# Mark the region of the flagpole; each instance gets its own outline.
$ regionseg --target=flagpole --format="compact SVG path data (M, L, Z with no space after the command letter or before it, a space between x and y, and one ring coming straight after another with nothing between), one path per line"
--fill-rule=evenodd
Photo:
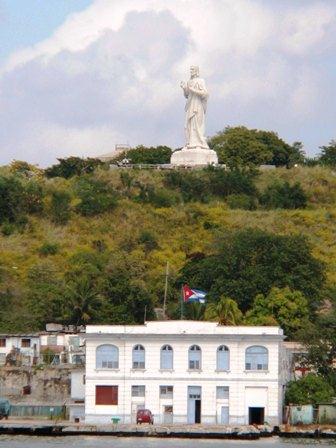
M183 320L183 316L184 318L183 313L183 286L182 284L181 291L180 307L180 320Z
M163 315L165 319L166 317L166 305L167 297L168 285L169 267L169 262L167 261L166 267L165 284L164 296L163 309Z

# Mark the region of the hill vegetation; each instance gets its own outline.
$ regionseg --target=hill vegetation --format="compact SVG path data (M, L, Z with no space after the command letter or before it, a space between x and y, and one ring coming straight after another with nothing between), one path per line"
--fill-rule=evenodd
M51 321L74 325L87 324L138 323L155 318L154 308L162 308L167 261L169 266L167 313L169 318L180 318L180 286L187 281L191 287L208 291L207 305L187 304L182 311L186 318L215 320L222 324L281 325L290 338L298 338L309 345L309 356L305 361L335 389L336 374L333 362L336 357L335 325L336 279L336 158L335 141L323 147L320 157L314 160L304 159L301 143L288 145L275 134L238 127L226 129L208 141L230 169L211 167L199 170L168 170L112 168L96 159L67 158L43 171L20 160L0 169L0 332L25 332L43 329L46 323ZM172 151L166 147L149 148L137 147L131 154L136 163L166 163ZM262 171L257 168L263 162L277 164L277 169ZM293 385L296 396L302 392Z

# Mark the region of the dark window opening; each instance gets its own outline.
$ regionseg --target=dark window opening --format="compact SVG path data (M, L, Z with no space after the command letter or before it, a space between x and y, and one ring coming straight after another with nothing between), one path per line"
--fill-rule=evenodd
M263 425L264 423L264 407L249 407L249 425L254 425L252 424L259 425Z
M31 345L31 340L27 338L23 338L21 341L21 347L26 348L30 347Z

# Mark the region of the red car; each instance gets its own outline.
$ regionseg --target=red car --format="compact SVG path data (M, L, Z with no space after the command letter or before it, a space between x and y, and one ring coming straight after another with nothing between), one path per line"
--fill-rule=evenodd
M154 422L154 417L151 411L147 409L142 409L137 411L136 419L136 423L138 424L145 423L153 424Z

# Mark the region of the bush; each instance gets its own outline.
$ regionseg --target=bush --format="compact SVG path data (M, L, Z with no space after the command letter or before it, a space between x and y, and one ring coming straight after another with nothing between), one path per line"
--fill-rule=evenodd
M165 164L170 163L170 158L172 153L172 149L166 146L146 147L141 145L120 154L111 161L115 163L122 160L126 158L130 160L132 164Z
M25 210L29 213L33 213L37 214L43 212L43 201L44 193L43 188L41 183L33 179L31 179L25 184L23 197Z
M4 222L10 222L14 223L23 215L25 211L24 202L24 189L20 181L13 176L8 177L0 176L0 224Z
M42 244L38 250L39 254L43 256L54 255L58 252L59 248L59 245L56 243L51 243L45 242L47 243Z
M147 203L151 204L156 207L169 207L175 205L179 199L176 194L166 189L160 188L156 188L152 185L144 184L139 183L138 186L140 190L139 194L136 198L136 200L143 203Z
M62 190L57 190L51 193L51 200L49 212L52 220L55 224L63 225L67 223L70 218L71 208L70 206L71 198L70 194L66 191Z
M149 231L148 230L144 230L140 233L138 241L141 244L143 244L147 252L158 248L158 244L156 239L154 235Z
M98 159L92 158L83 159L79 157L70 157L63 159L61 158L57 159L60 163L53 165L45 170L45 175L49 178L58 177L62 177L67 179L77 175L89 174L93 172L98 166L103 166L106 164Z
M227 202L230 208L233 209L256 210L256 202L255 198L252 197L244 194L232 194L227 197Z
M208 202L209 198L210 189L209 188L209 179L207 175L203 172L172 171L167 173L165 180L165 185L169 188L177 188L180 192L182 196L184 201L193 201L195 200L203 202Z
M243 194L255 196L258 193L254 184L254 178L253 176L241 173L238 171L226 171L222 169L218 169L211 167L207 169L207 174L209 178L209 187L212 194L216 196L223 197L234 194Z
M84 216L95 216L102 213L113 210L117 205L117 194L103 181L87 177L81 177L78 181L75 187L76 193L81 202L76 207L76 211L77 211Z
M270 209L282 208L285 209L292 209L305 208L307 204L307 198L300 184L296 183L292 186L287 182L282 183L276 183L267 187L265 191L261 194L260 198L260 202L265 208Z
M311 373L295 381L290 381L287 385L285 398L286 404L293 404L298 405L326 403L331 402L334 396L334 391L332 387L323 377Z
M210 167L204 170L191 172L183 171L172 171L167 173L165 180L165 185L169 188L176 188L181 192L182 196L185 201L195 201L208 202L211 196L224 197L234 194L256 195L256 189L251 175L244 174L237 171L228 172L220 168Z
M12 223L4 222L1 228L1 233L5 236L9 236L15 232L15 227Z

